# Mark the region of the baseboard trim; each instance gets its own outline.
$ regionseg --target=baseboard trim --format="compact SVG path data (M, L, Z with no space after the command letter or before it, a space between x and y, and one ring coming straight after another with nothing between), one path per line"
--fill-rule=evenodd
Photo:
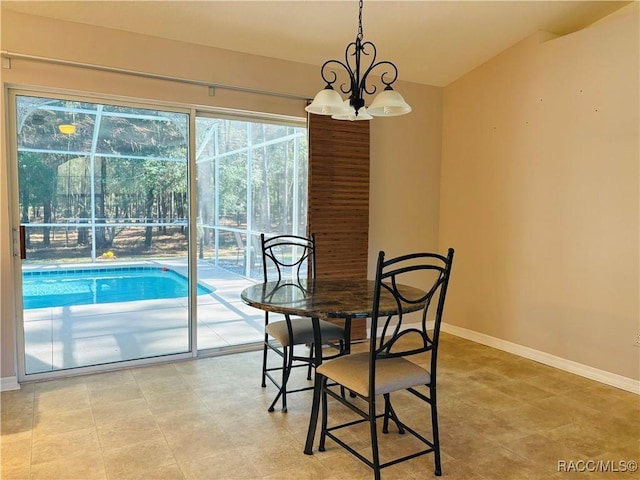
M523 357L550 366L633 393L640 395L640 381L602 370L524 346L454 325L443 323L440 329L444 332Z
M15 390L20 390L20 385L17 380L16 375L11 377L0 377L0 392Z
M464 328L442 322L441 331L478 343L523 357L565 371L636 394L640 396L640 381L602 370L524 346ZM383 333L380 327L377 332L377 337ZM429 322L428 328L433 328L433 322ZM413 327L409 323L402 329ZM367 334L370 335L370 329L367 329Z

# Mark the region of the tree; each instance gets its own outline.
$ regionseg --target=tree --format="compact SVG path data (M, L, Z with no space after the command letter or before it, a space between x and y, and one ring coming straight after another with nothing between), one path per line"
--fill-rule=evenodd
M19 193L21 208L21 223L29 223L29 209L41 205L43 208L43 223L51 223L51 207L56 186L57 164L60 162L57 155L46 155L27 152L19 152L18 161L20 174ZM43 244L48 246L50 242L50 227L46 226L43 230ZM27 236L27 245L30 246L29 234Z

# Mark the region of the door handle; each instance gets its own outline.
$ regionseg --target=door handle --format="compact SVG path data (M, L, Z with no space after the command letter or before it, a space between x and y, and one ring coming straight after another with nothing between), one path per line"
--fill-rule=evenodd
M25 258L26 260L26 231L25 226L20 226L19 229L19 245L20 259L24 260Z

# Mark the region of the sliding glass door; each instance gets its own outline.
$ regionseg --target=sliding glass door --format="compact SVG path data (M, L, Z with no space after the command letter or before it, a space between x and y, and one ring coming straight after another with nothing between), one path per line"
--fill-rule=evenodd
M11 90L12 174L12 228L20 233L21 260L17 260L16 297L22 308L18 336L20 380L62 375L71 368L96 370L195 355L195 351L219 352L229 349L255 348L263 338L263 313L241 303L240 292L245 287L262 279L260 235L307 234L307 133L304 119L224 118L190 108L171 109Z
M188 234L189 230L188 191L188 113L17 93L12 97L15 107L17 194L19 206L13 222L21 231L23 258L21 262L22 338L23 342L22 365L25 376L57 371L190 352L188 303Z
M211 295L198 297L198 350L234 348L255 344L264 339L264 313L243 304L240 300L240 293L243 288L263 278L261 257L260 234L271 236L281 234L307 235L307 176L308 166L307 131L304 121L279 121L244 118L221 118L200 113L196 118L197 214L198 282L217 286Z

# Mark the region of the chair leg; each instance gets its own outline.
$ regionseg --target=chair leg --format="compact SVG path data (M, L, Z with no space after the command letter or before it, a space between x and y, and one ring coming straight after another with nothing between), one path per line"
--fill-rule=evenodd
M307 375L307 380L311 381L312 377L312 368L314 361L314 351L315 353L314 345L312 342L310 345L308 370Z
M293 345L285 350L285 357L286 365L283 370L282 381L282 406L283 404L282 412L287 412L287 385L290 374L292 369L294 350L294 346Z
M388 427L390 412L390 407L389 394L384 394L385 407L383 425L382 432L385 434L389 433L388 432Z
M322 377L321 386L322 384L321 391L321 429L319 447L319 451L325 451L325 443L328 420L328 397L326 391L327 381L328 381L327 377Z
M378 445L377 431L376 418L375 397L371 397L369 403L369 414L370 432L371 440L372 456L372 460L374 475L375 480L380 480L381 477L380 470L379 454Z
M293 348L283 347L282 379L280 389L277 394L272 403L268 409L269 412L273 412L275 405L282 396L283 402L283 406L282 411L287 413L286 392L287 384L291 368L293 357Z
M439 437L439 432L437 414L436 392L434 388L431 388L430 398L431 400L431 407L432 427L434 450L434 458L435 468L434 473L437 477L442 475L441 462L440 450Z
M345 345L344 340L341 339L339 342L340 348L340 353L341 355L345 355L349 353L346 348ZM346 400L346 391L345 387L341 385L340 387L341 397ZM352 392L350 392L350 396L355 399L355 394Z
M266 382L267 364L268 348L267 344L268 340L268 334L265 334L264 346L263 353L262 377L262 382L261 386L266 389Z
M394 410L391 403L390 398L390 394L384 394L385 406L385 410L383 428L383 433L388 433L388 423L389 419L392 419L396 425L398 429L399 434L404 434L405 431Z

